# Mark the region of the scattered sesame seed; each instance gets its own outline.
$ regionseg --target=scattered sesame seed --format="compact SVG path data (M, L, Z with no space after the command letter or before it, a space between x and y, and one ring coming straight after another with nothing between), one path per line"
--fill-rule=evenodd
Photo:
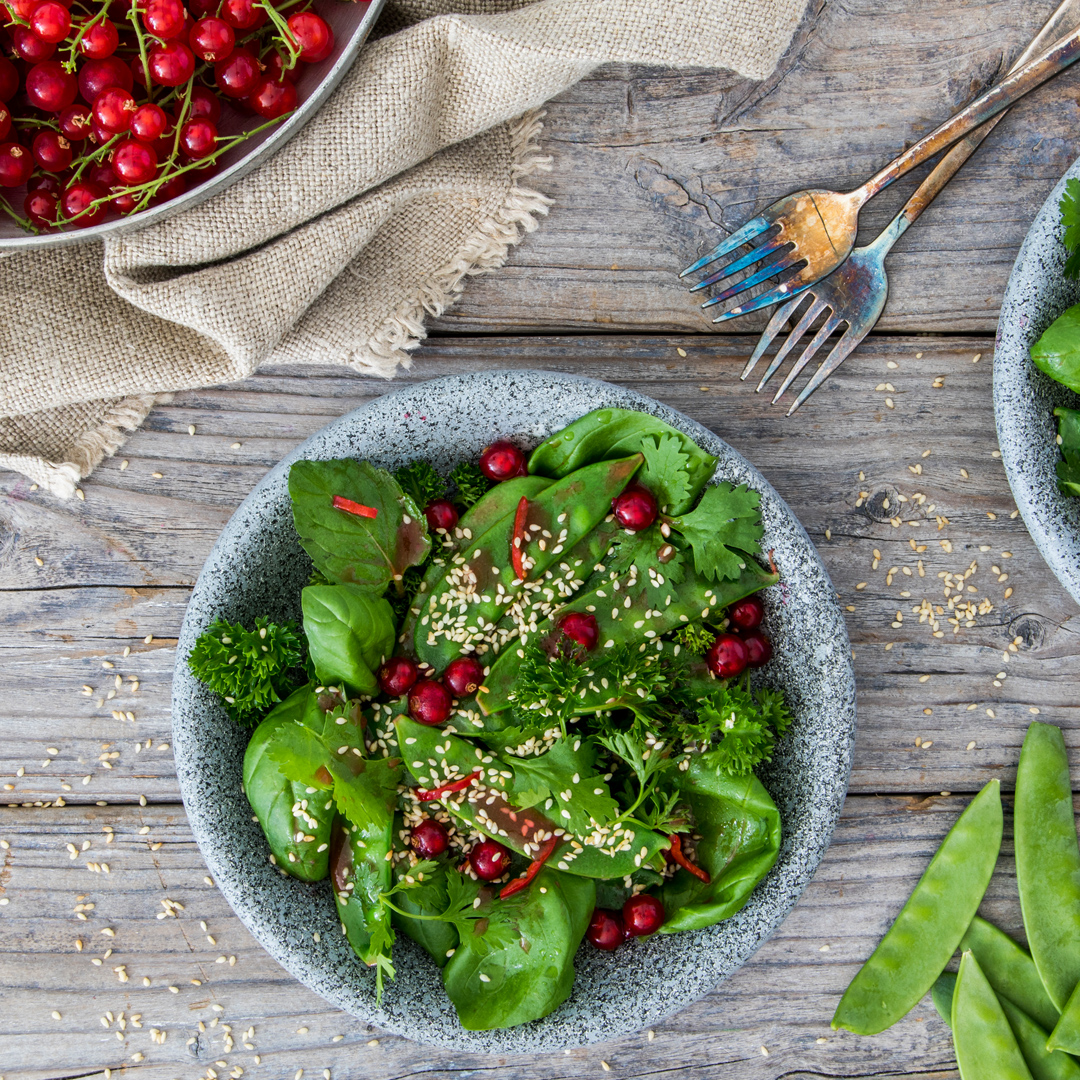
M601 1059L600 1064L604 1072L611 1072L611 1067L609 1063Z
M379 1039L370 1039L366 1045L370 1047L375 1047L379 1045Z
M676 351L680 357L687 357L687 352L683 348L677 347Z
M194 436L196 432L196 428L194 424L188 425L188 435Z

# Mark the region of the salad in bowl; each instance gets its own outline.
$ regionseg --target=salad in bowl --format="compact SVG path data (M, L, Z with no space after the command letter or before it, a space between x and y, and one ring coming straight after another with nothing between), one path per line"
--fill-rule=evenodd
M301 598L302 624L217 621L202 633L188 659L192 673L216 691L237 723L254 726L244 757L243 786L278 870L306 882L330 880L342 932L357 955L376 972L377 994L394 971L394 939L405 934L429 953L466 1031L509 1027L544 1017L567 999L574 981L574 956L583 940L601 951L616 951L632 938L702 929L735 914L777 859L781 842L780 812L753 769L768 760L791 721L781 693L752 686L749 673L772 657L760 594L781 579L761 547L759 496L744 486L709 484L717 459L657 417L626 409L599 409L550 436L527 456L512 442L499 440L443 478L423 459L391 473L362 460L295 461L287 477L294 528L314 567Z

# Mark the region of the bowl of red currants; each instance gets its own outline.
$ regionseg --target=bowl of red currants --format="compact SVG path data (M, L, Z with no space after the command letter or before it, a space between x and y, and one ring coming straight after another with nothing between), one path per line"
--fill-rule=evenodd
M0 249L34 248L97 239L143 227L202 201L241 177L276 151L306 123L348 70L386 0L186 0L129 0L0 0Z

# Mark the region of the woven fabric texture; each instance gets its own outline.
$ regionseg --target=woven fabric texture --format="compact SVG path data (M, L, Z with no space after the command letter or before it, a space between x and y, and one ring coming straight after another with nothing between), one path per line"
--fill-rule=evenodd
M539 148L540 105L606 62L725 68L758 80L770 74L799 22L806 0L390 0L376 33L338 89L298 135L262 167L203 204L138 232L99 244L12 254L0 260L0 299L7 316L0 325L0 466L19 471L60 496L68 496L103 457L114 452L164 393L244 379L265 361L339 363L390 378L422 338L424 313L440 313L458 294L467 275L496 268L547 207L548 200L522 182L550 165Z

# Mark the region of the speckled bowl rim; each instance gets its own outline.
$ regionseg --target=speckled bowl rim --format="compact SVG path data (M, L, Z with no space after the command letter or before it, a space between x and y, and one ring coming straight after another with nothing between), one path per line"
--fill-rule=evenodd
M1067 180L1080 176L1080 159L1076 159L1046 199L1021 246L1005 292L995 344L993 389L995 421L1003 462L1018 509L1040 553L1063 586L1080 603L1080 499L1063 495L1057 487L1056 466L1061 456L1056 444L1055 406L1080 408L1080 397L1038 370L1030 360L1029 349L1051 323L1068 307L1080 301L1080 282L1066 280L1062 273L1067 255L1061 240L1058 204Z
M179 638L172 703L174 748L180 787L193 832L216 883L247 928L286 970L330 1002L364 1021L420 1042L469 1052L537 1053L608 1039L651 1025L698 999L745 963L791 911L827 849L846 794L855 731L855 685L846 627L827 572L803 527L764 477L729 445L692 419L644 395L596 380L542 371L505 371L456 376L402 388L340 418L307 440L264 477L225 526L196 584ZM584 946L577 955L575 988L566 1003L542 1020L501 1031L469 1032L460 1028L431 958L402 936L394 948L398 976L376 1005L373 974L356 959L341 934L327 883L308 885L284 877L268 864L268 849L241 790L241 763L246 738L187 669L187 657L196 638L215 617L294 616L299 599L282 597L305 582L308 564L292 533L286 484L288 467L297 459L358 455L392 468L420 455L445 470L501 435L531 446L580 415L601 407L631 407L657 416L683 431L720 459L716 475L760 492L766 549L773 548L785 581L767 594L767 625L780 646L767 671L768 681L783 688L797 720L762 778L780 808L785 832L779 861L735 917L704 930L637 941L611 955Z

